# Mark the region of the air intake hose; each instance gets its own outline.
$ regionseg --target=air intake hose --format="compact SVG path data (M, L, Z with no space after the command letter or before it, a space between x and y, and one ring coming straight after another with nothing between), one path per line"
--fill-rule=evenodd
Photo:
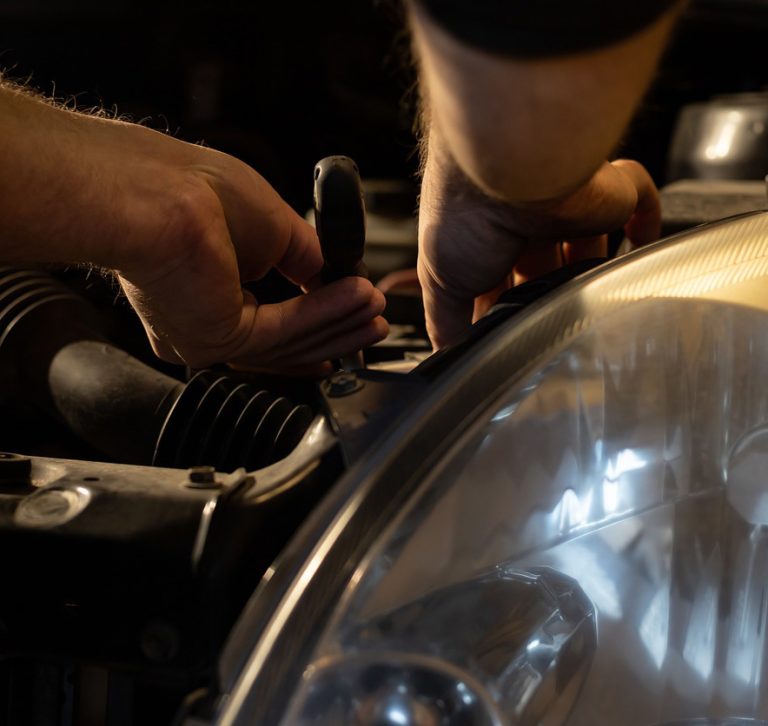
M245 379L208 371L199 372L186 384L153 369L107 341L97 312L81 297L43 271L0 267L0 378L4 395L31 400L61 419L84 440L118 462L183 467L205 463L227 472L244 465L250 469L260 468L286 456L300 440L314 416L310 406L291 404L286 398L268 393Z

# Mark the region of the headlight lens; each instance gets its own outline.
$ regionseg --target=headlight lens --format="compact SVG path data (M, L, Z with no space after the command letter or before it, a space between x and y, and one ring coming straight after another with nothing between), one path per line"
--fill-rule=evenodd
M521 571L500 567L490 574L438 589L398 607L363 618L344 635L346 646L340 655L331 655L314 663L305 674L305 694L299 711L287 720L295 724L448 724L499 725L507 722L506 713L530 723L539 723L571 683L574 696L586 674L596 643L594 608L575 581L545 567ZM559 707L566 714L572 697ZM542 698L543 692L554 698Z
M737 717L749 720L768 717L768 689L764 688L768 591L768 215L755 215L712 226L632 256L580 281L512 325L494 345L516 364L448 448L422 452L431 464L406 503L382 529L357 565L340 601L321 623L323 634L284 715L284 723L297 724L513 724L651 724Z

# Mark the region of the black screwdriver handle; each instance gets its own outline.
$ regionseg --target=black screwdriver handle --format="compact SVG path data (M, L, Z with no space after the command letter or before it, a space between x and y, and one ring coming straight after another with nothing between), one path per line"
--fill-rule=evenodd
M318 162L314 171L314 203L315 223L325 264L322 273L323 282L327 283L349 276L367 277L367 271L363 262L365 239L365 209L361 181L356 163L347 156L329 156Z

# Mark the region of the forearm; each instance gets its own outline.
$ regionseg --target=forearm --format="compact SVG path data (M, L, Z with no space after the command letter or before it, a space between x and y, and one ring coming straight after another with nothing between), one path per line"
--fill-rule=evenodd
M76 113L53 105L11 84L0 83L0 215L0 260L7 262L22 261L88 262L107 267L118 267L133 256L132 243L141 239L141 226L155 223L164 200L169 213L174 203L168 181L168 149L160 141L167 137L137 125ZM170 150L179 156L177 167L183 169L185 143ZM131 149L143 149L144 153L132 154Z
M386 335L383 297L367 280L349 277L282 303L261 305L243 289L243 282L260 279L273 267L301 287L312 288L323 266L322 254L315 232L254 169L226 154L178 140L138 125L81 114L57 107L12 86L0 85L0 262L85 262L115 270L127 297L139 315L154 351L166 360L198 367L229 361L248 367L321 371L328 367L314 365L376 342Z
M647 87L678 10L669 12L635 35L604 49L547 59L519 59L493 55L464 45L437 25L411 0L409 7L415 46L420 65L422 92L431 123L429 148L442 144L468 178L489 195L514 204L563 198L588 180L614 148Z

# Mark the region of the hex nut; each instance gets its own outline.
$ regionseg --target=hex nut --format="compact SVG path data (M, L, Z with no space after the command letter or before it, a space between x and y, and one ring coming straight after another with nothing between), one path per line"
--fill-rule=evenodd
M348 395L361 389L364 385L354 372L348 371L337 371L326 381L324 385L326 393L330 397L340 397Z

